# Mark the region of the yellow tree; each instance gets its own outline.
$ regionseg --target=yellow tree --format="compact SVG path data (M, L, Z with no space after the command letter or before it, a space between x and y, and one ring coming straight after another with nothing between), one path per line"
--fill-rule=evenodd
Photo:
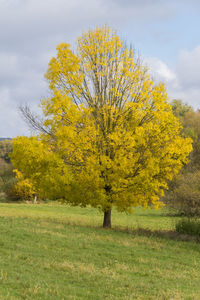
M49 155L54 152L68 169L70 174L70 179L62 174L62 179L66 178L68 188L63 196L64 200L73 204L84 206L89 205L101 209L104 213L103 227L111 227L111 211L114 206L120 211L130 212L134 206L148 207L150 205L156 208L163 204L158 200L167 186L167 182L178 172L186 161L188 155L192 148L190 139L183 138L180 134L180 125L173 113L167 98L165 87L162 83L155 84L151 78L146 67L142 66L135 52L121 41L118 35L108 27L104 26L83 34L77 41L77 49L74 53L68 44L62 43L57 48L57 56L51 59L46 75L52 95L41 103L45 118L43 122L38 121L27 108L23 108L23 114L32 126L41 132L38 140L49 149ZM24 159L20 149L16 150L14 141L14 151L12 157L13 164L17 164L23 174L24 168L20 167L19 158Z

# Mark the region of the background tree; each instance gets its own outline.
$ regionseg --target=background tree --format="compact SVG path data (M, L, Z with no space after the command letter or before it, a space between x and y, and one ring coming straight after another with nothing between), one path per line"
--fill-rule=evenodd
M192 107L185 103L180 100L173 100L172 103L172 108L174 113L180 120L182 127L182 132L186 137L190 137L193 142L193 150L189 156L189 164L185 165L179 175L175 177L173 181L169 185L169 191L165 193L164 201L178 213L182 215L191 216L200 216L200 183L199 179L200 171L200 114L199 110L194 111Z
M176 116L181 119L182 118L189 112L194 112L193 108L188 104L187 103L183 103L180 99L173 99L171 103L173 112L175 116Z
M78 40L76 54L71 50L68 44L62 43L57 48L57 56L50 61L46 75L52 95L41 103L45 118L43 122L37 120L27 108L22 108L25 117L32 126L40 131L38 140L46 149L46 156L56 155L62 165L58 172L61 177L66 179L63 197L65 201L77 205L85 206L89 204L100 209L104 212L103 227L111 227L111 211L114 206L120 211L130 212L134 206L140 205L144 207L151 205L157 207L163 203L158 200L167 186L166 182L171 179L181 168L186 161L191 148L191 140L181 137L179 122L172 112L171 106L167 101L167 94L162 83L156 84L152 81L146 68L142 66L135 52L124 44L113 30L105 26L83 34ZM12 162L23 173L24 177L33 177L36 170L30 172L25 162L21 164L27 146L20 147L20 140L16 139L14 143L14 151L12 155ZM29 164L31 169L38 157L30 153ZM67 166L69 177L63 175L63 167ZM21 144L30 143L29 140L21 140ZM40 173L41 179L44 174ZM55 180L55 190L57 185Z

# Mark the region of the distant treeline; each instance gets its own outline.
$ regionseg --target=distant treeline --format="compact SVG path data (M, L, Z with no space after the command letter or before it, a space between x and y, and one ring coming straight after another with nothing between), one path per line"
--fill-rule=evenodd
M0 138L0 141L7 140L13 140L10 138Z

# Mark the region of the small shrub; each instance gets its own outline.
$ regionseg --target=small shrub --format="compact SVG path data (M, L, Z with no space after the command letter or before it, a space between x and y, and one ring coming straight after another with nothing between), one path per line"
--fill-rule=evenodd
M178 221L176 225L176 231L180 233L194 235L200 237L200 220L196 219L182 219Z

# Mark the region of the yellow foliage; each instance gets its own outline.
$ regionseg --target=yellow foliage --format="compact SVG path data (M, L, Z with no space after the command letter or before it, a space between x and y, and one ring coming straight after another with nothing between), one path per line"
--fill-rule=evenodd
M144 207L152 205L156 208L161 204L159 199L168 183L187 161L187 157L192 148L190 139L183 138L180 134L180 124L172 112L164 84L153 82L146 68L141 65L134 50L126 47L114 31L105 26L83 34L78 40L76 54L71 50L68 44L62 43L57 48L57 56L50 61L46 76L52 96L42 101L41 105L45 116L44 126L50 130L50 134L42 133L38 138L34 137L28 138L19 137L13 141L13 148L12 161L15 167L21 170L26 178L31 178L35 188L41 193L51 196L62 198L74 205L80 205L84 206L88 204L106 211L115 206L121 211L131 211L132 207L140 205Z

